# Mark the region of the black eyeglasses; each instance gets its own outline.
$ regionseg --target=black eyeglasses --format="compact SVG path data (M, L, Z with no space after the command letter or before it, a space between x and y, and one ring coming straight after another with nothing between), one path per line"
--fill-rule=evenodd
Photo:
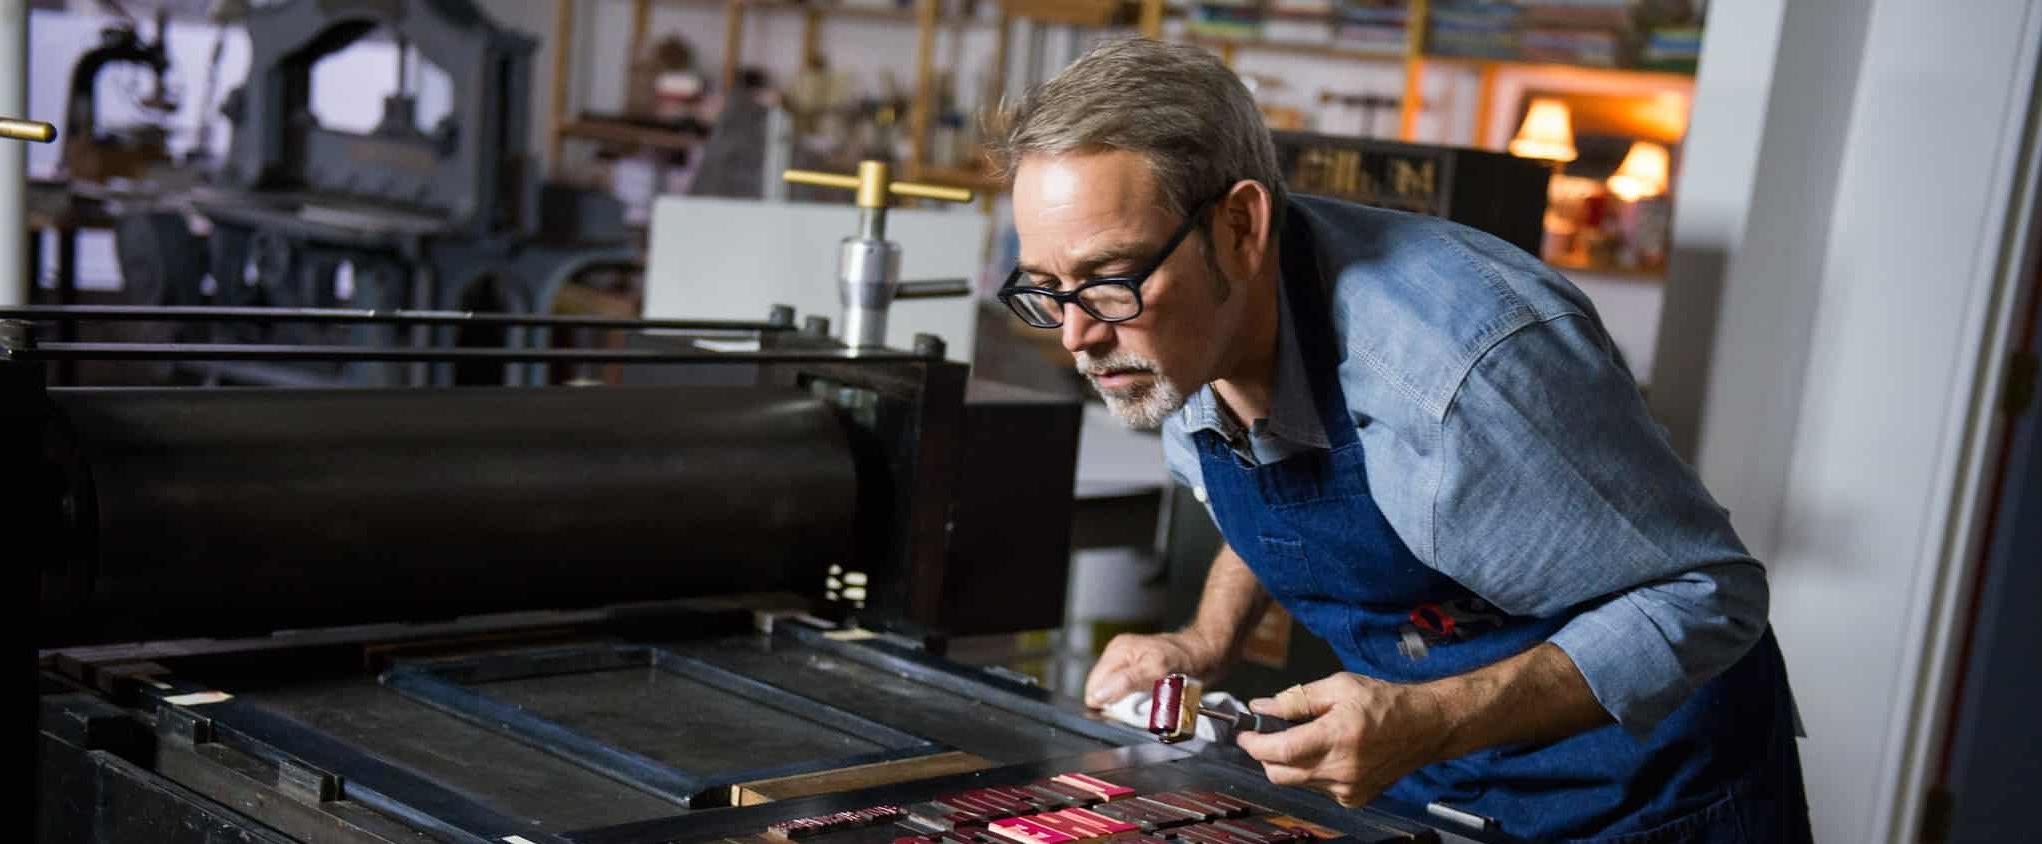
M1103 322L1116 323L1137 318L1144 310L1139 288L1168 258L1197 225L1207 207L1220 197L1204 200L1192 211L1156 257L1143 269L1133 274L1100 278L1084 282L1066 293L1044 287L1019 285L1025 273L1018 267L1014 269L996 295L1020 318L1033 327L1049 329L1062 326L1064 305L1074 302L1093 318Z

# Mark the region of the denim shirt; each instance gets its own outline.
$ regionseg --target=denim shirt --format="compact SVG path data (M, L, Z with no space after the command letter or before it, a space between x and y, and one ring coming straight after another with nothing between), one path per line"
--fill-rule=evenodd
M1562 276L1526 252L1483 232L1435 218L1300 195L1287 208L1309 222L1342 356L1337 374L1365 452L1371 493L1390 524L1416 557L1512 615L1572 616L1550 639L1574 661L1602 706L1632 735L1644 736L1694 690L1739 659L1765 631L1769 592L1763 567L1746 552L1722 509L1663 436L1589 300ZM1205 501L1192 432L1212 429L1248 460L1267 463L1309 448L1326 447L1283 302L1270 418L1237 423L1208 384L1163 425L1164 450L1170 473Z

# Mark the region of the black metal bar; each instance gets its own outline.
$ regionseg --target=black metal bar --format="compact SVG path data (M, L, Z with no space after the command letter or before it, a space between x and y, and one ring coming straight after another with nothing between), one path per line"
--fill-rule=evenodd
M938 745L930 741L786 689L692 658L653 648L653 664L666 671L764 704L892 749L918 748L925 751L937 749Z
M888 350L802 349L720 352L707 350L661 351L634 349L578 349L428 348L364 348L347 346L207 344L45 343L28 352L16 352L17 357L36 360L251 361L305 361L360 362L375 361L631 363L749 363L772 364L819 363L854 363L862 361L926 361L930 359L910 352Z
M417 669L449 682L466 685L508 682L535 677L543 677L651 666L652 662L645 646L625 645L605 647L576 644L503 653L410 663L407 667Z
M206 690L188 683L172 683L170 688L148 692L161 706L179 709L192 717L210 721L215 739L274 765L290 759L342 778L343 797L455 841L496 842L511 834L520 834L536 844L566 844L561 837L530 831L530 825L500 813L438 783L286 717L233 698L209 704L177 705L164 699Z
M474 724L502 734L685 808L707 784L704 780L650 758L602 742L550 720L434 675L431 671L415 667L400 667L384 673L381 683L411 699Z
M659 330L752 332L793 330L792 324L779 324L769 321L652 319L454 311L235 307L68 306L0 307L0 318L69 322L86 321L219 322L242 321L405 324L414 325L486 325Z
M55 286L57 303L65 307L77 306L77 251L78 227L66 225L58 227ZM62 360L57 367L55 379L58 384L68 385L77 383L77 367L75 362ZM55 340L59 342L76 342L78 338L77 328L74 324L66 323L59 326Z
M895 298L900 300L934 298L950 298L967 296L972 292L968 279L956 278L954 279L938 279L902 282L897 286Z
M924 653L912 652L877 639L848 643L829 639L822 630L798 622L784 621L774 626L774 636L785 636L805 646L872 667L901 675L909 679L1051 724L1075 734L1114 745L1135 745L1154 742L1153 736L1134 727L1087 717L1081 712L1052 703L1046 691L1024 686L993 674Z

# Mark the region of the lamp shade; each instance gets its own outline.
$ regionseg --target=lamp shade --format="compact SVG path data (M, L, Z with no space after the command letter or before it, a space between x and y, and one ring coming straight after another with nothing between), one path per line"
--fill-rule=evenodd
M1666 191L1669 180L1669 153L1665 147L1655 143L1639 141L1633 143L1617 171L1608 178L1607 185L1611 192L1625 201L1634 201L1662 194Z
M1571 125L1570 111L1565 103L1552 98L1538 98L1532 102L1516 136L1508 145L1509 152L1520 157L1546 159L1564 162L1574 160L1577 155Z

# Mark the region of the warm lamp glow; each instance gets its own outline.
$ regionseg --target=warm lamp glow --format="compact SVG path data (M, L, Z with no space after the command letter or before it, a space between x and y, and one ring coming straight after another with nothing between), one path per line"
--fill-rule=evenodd
M1575 160L1577 153L1574 143L1569 109L1565 103L1555 99L1540 98L1533 101L1516 137L1507 146L1512 154L1523 157L1553 160L1563 162Z
M1662 194L1666 191L1669 180L1669 153L1665 147L1654 143L1640 141L1633 144L1618 169L1607 181L1610 191L1621 199L1634 202L1641 199Z

